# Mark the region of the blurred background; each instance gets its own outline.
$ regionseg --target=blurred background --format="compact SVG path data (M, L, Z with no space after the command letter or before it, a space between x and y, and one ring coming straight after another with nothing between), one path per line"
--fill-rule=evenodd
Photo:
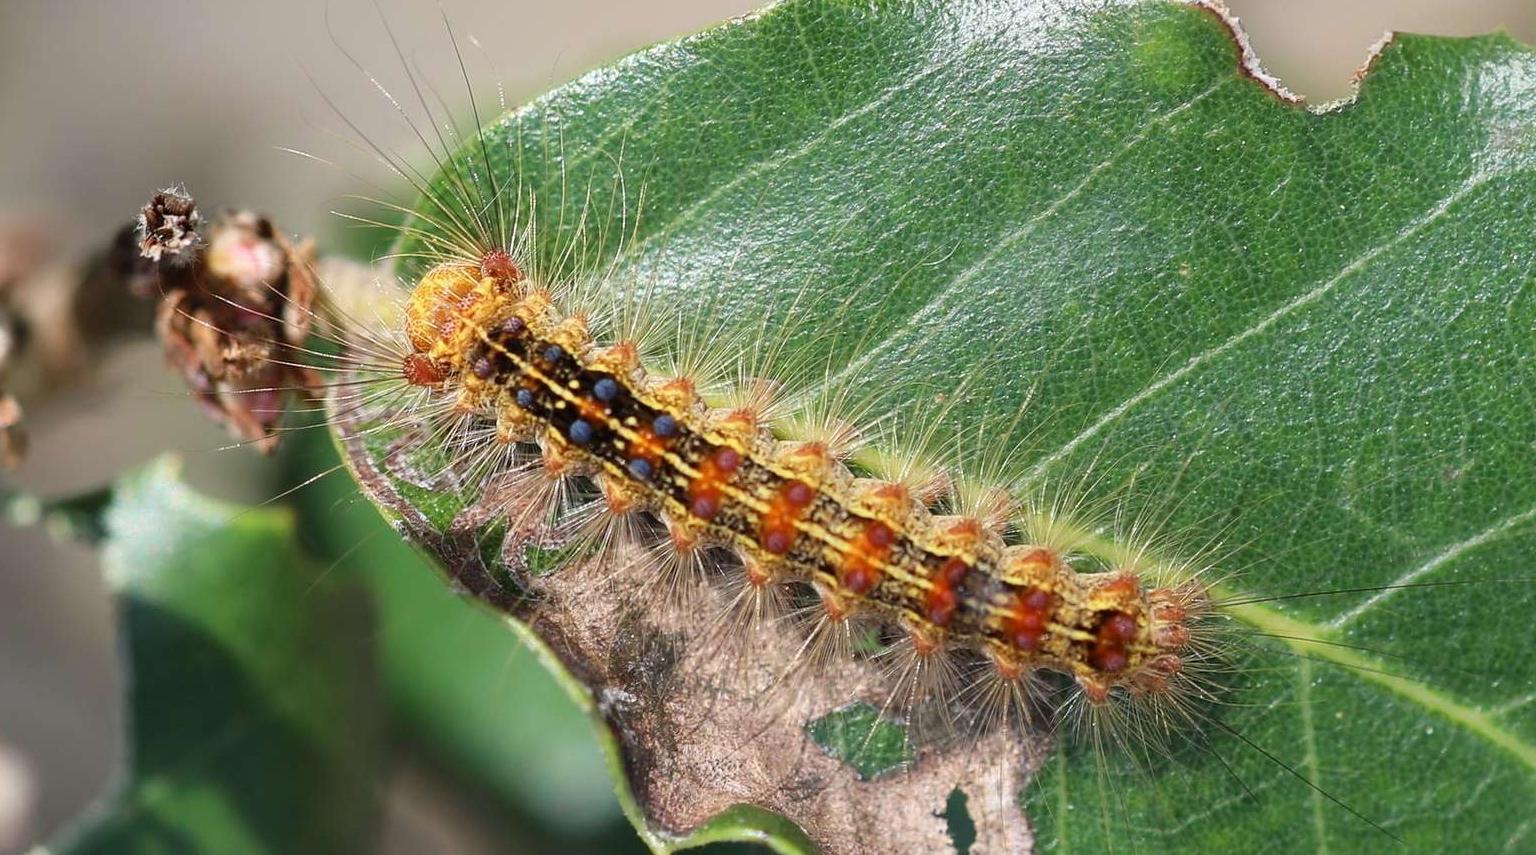
M210 212L232 205L272 214L287 232L318 235L326 248L359 244L329 211L366 186L348 172L369 160L344 142L343 124L324 102L328 98L388 150L419 150L348 57L371 69L397 69L380 17L366 0L236 2L0 0L0 282L23 268L34 282L61 282L160 186L184 183ZM386 637L409 634L419 662L403 655L384 664L410 741L386 786L386 852L637 851L589 732L556 686L486 616L447 596L407 550L370 538L367 559L396 572L382 584ZM112 608L90 550L52 541L41 531L0 526L0 853L17 852L52 834L104 791L121 748L121 677L114 652ZM213 495L250 502L268 498L307 464L300 457L274 462L247 450L220 451L226 435L200 417L151 342L143 340L67 367L68 387L45 398L23 385L33 448L15 480L45 497L84 491L168 449L185 455L188 480ZM480 89L481 109L517 103L635 49L704 28L751 9L754 0L565 0L444 0ZM1502 28L1529 42L1536 38L1536 4L1524 0L1231 0L1266 68L1314 104L1348 96L1353 72L1386 29L1469 35ZM386 16L425 80L459 80L437 3L382 0ZM452 728L420 708L455 689L435 684L431 651L481 649L482 695L462 698ZM374 526L370 510L340 500L344 486L312 490L321 528L310 535L318 549L341 549ZM282 151L283 146L333 158L348 168L325 166Z

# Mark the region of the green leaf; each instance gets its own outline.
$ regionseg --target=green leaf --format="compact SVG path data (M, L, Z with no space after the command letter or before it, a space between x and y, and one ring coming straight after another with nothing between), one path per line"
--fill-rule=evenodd
M1089 851L1372 851L1401 839L1411 851L1498 851L1530 848L1529 806L1536 797L1536 670L1521 617L1534 600L1527 561L1536 545L1536 364L1530 357L1536 293L1536 54L1500 35L1466 40L1401 36L1383 48L1353 102L1315 111L1285 100L1258 80L1227 23L1203 5L1075 0L867 3L797 0L691 39L656 47L564 87L491 126L435 185L445 195L473 182L484 199L538 198L536 252L548 272L574 244L588 267L611 269L616 282L643 282L656 313L775 342L804 375L791 384L862 402L901 425L942 413L968 475L1046 495L1084 493L1123 508L1115 520L1156 522L1159 554L1174 564L1205 548L1218 556L1219 597L1241 599L1410 583L1468 584L1249 603L1233 610L1235 669L1207 725L1165 757L1059 747L1036 772L1024 798L1036 848ZM532 593L497 584L467 544L486 523L474 502L417 510L401 485L420 469L354 441L348 448L366 489L468 589L533 626L595 696L635 701L607 715L650 834L683 835L732 791L786 814L827 850L936 848L947 789L937 785L945 753L869 782L773 735L726 750L773 752L800 774L794 795L697 759L700 744L668 745L689 715L633 691L629 663L685 663L671 690L727 728L752 700L705 694L692 636L640 607L631 632L589 618L599 590L578 564L540 578ZM960 783L981 844L1023 846L1006 795L981 788L1000 772ZM787 714L801 726L853 699L814 684ZM1091 548L1110 560L1133 548L1122 524L1102 528ZM976 747L974 765L1021 768L1001 745Z
M116 792L52 849L60 853L337 853L374 851L383 737L366 601L358 590L325 575L295 547L291 517L279 511L228 506L195 494L178 480L176 462L163 460L117 484L102 520L105 574L117 597L120 630L129 686L129 759Z
M534 651L526 649L501 618L441 585L423 557L394 537L370 505L348 501L356 489L342 478L327 478L295 494L306 543L368 588L375 603L379 665L391 710L412 737L429 748L435 758L499 798L496 813L504 843L515 834L524 848L553 849L560 843L529 841L542 829L560 833L562 844L584 843L614 852L615 842L592 839L595 835L627 830L613 796L608 767L593 742L584 711L574 705ZM288 449L298 451L294 465L307 476L336 465L335 453L322 435L307 433Z
M870 778L901 767L913 758L901 724L882 720L877 709L867 703L859 703L832 712L811 722L807 727L812 740L825 751L853 767L861 778Z
M105 536L103 514L113 495L109 487L57 500L45 500L26 493L13 491L0 486L0 518L15 526L42 525L55 539L96 544Z

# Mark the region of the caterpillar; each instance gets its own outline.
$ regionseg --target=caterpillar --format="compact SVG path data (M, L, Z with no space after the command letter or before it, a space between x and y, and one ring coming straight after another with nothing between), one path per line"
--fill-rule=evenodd
M499 442L539 442L547 473L593 472L612 515L651 511L664 515L673 547L684 552L717 545L735 548L749 584L763 588L789 577L814 584L829 621L841 621L866 608L905 628L923 656L955 644L985 655L1012 678L1046 667L1072 675L1092 703L1104 703L1113 688L1166 692L1166 680L1177 675L1204 592L1196 585L1147 591L1132 573L1081 574L1045 545L1004 546L1000 533L972 515L933 520L906 483L857 478L837 465L825 440L777 444L755 409L708 410L686 376L647 382L633 341L595 349L579 316L563 317L545 288L524 281L514 259L495 249L473 266L451 264L430 270L412 292L406 311L407 333L414 351L402 361L402 375L410 385L453 390L455 411L491 416Z
M1436 537L1369 550L1359 529L1380 523L1342 498L1326 514L1261 500L1269 482L1288 500L1315 496L1271 442L1296 430L1297 401L1345 421L1350 409L1270 376L1265 357L1310 382L1297 314L1339 298L1374 264L1436 237L1439 224L1522 184L1521 172L1498 164L1458 176L1358 249L1345 242L1303 271L1208 244L1219 223L1264 244L1287 239L1283 184L1233 203L1188 181L1189 200L1151 193L1159 217L1140 224L1095 200L1096 183L1117 172L1177 173L1191 136L1220 138L1219 110L1279 109L1276 134L1302 139L1322 117L1279 106L1208 8L1149 3L1122 12L1076 3L1052 33L1140 32L1149 50L1188 50L1179 74L1128 75L1117 93L1145 108L1146 119L1101 139L1091 103L1068 110L1033 88L1079 63L1032 53L1025 73L978 85L956 63L925 56L901 83L813 112L808 133L772 110L749 110L748 167L725 155L685 171L687 133L710 134L664 93L716 85L811 32L813 58L834 50L839 25L888 35L915 21L959 40L962 57L1010 57L1010 38L1043 19L1042 4L1001 4L1019 15L979 34L943 29L958 18L807 2L783 4L752 22L632 60L658 114L614 117L593 80L509 116L439 153L431 179L379 151L421 194L398 249L404 292L383 324L344 322L336 361L300 351L335 377L331 419L363 488L445 564L455 583L531 626L583 680L630 754L627 775L659 828L681 835L742 800L790 815L830 851L885 850L944 842L933 799L963 788L985 846L1010 850L1086 839L1100 848L1199 850L1242 821L1286 849L1463 843L1371 791L1404 795L1380 777L1447 761L1430 740L1438 722L1467 734L1458 757L1490 744L1507 757L1488 777L1516 795L1532 785L1519 720L1528 672L1513 656L1496 664L1515 695L1479 693L1454 642L1405 643L1424 665L1394 669L1374 648L1402 630L1374 607L1408 587L1436 596L1440 626L1498 626L1497 581L1425 578L1486 547L1519 549L1531 512L1471 506L1450 521L1422 519L1372 491L1400 471L1348 471L1346 499L1363 496ZM857 147L834 134L890 101L959 126L1004 95L1065 138L1066 184L1042 172L991 181L920 163L901 171L863 157L854 201L826 191ZM894 722L911 742L896 770L861 775L820 751L812 727L857 699L872 703L860 746ZM1192 519L1202 530L1239 530L1291 569L1262 580L1253 566L1237 574L1175 532ZM1398 757L1374 736L1364 685L1385 689L1375 705L1416 704L1421 756ZM1120 783L1099 751L1088 764L1046 758L1054 727L1105 747L1127 742L1143 770ZM1376 749L1351 785L1323 786L1322 727ZM1519 851L1523 825L1488 818L1499 806L1461 790L1423 797L1482 817ZM1262 350L1246 367L1259 391L1223 388L1204 369L1244 346ZM1247 734L1290 699L1302 710L1292 742L1277 744ZM1280 280L1275 301L1216 323L1202 312ZM829 72L814 62L777 71L764 98ZM1519 420L1502 437L1478 433L1479 453L1517 460ZM1335 630L1369 617L1359 636L1325 631L1309 604L1339 601ZM1144 511L1127 497L1163 475L1169 509ZM1382 69L1375 110L1417 103ZM1206 150L1212 171L1235 170L1250 156L1242 145ZM1079 785L1112 790L1084 820L1068 794ZM1441 449L1385 459L1420 478ZM1327 477L1360 461L1316 450L1308 459ZM1110 493L1105 514L1080 513L1077 494ZM1296 530L1321 519L1334 541L1312 544ZM1141 227L1159 238L1149 263L1118 244L1146 246ZM1249 463L1241 476L1209 471L1208 458ZM1136 335L1108 332L1129 302ZM908 143L949 144L949 137L923 126ZM1296 683L1279 689L1268 672L1278 660ZM1032 142L1013 153L1038 166L1043 149ZM624 190L629 175L642 179L644 206ZM1336 699L1332 722L1317 714L1322 694ZM1014 806L1030 775L1029 818ZM1113 402L1095 413L1073 412L1083 400ZM997 214L1002 227L981 228L976 210ZM845 90L823 83L812 90L834 101ZM676 697L717 705L679 711ZM568 136L594 148L567 155Z

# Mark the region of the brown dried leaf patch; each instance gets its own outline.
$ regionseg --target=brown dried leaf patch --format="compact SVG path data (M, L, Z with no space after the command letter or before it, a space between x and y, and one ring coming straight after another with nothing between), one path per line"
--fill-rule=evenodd
M351 467L369 498L391 512L400 531L436 556L451 584L532 630L585 689L588 705L602 719L622 760L628 786L655 836L677 841L732 806L748 804L788 817L826 853L954 851L943 814L952 790L964 790L977 831L974 853L1025 852L1034 842L1018 797L1046 751L1048 740L997 729L980 741L956 740L919 749L910 765L863 781L851 766L825 753L807 734L808 723L859 700L883 704L879 671L866 660L844 660L814 674L790 668L804 639L790 628L772 624L754 632L742 629L723 641L708 603L684 609L646 592L648 565L639 561L621 569L578 558L542 576L529 571L528 547L545 545L526 532L507 532L498 551L500 566L487 566L482 540L507 513L506 497L489 488L440 528L400 492L400 485L444 487L445 478L413 464L409 453L424 441L425 427L380 446L364 432L385 418L346 409L333 416Z

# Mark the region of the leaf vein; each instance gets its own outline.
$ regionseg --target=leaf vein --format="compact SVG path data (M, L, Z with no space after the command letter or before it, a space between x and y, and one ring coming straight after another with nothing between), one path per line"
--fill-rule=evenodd
M1508 517L1484 529L1471 537L1453 544L1444 549L1429 560L1415 567L1387 584L1389 587L1373 594L1361 603L1330 622L1329 627L1341 628L1362 616L1383 601L1419 579L1446 564L1488 543L1528 522L1536 519L1536 505L1526 510Z
M761 160L738 172L729 180L703 195L664 224L628 246L614 261L614 266L618 266L641 255L654 240L669 236L681 225L692 220L723 196L752 179L804 157L820 145L833 137L834 133L850 123L881 108L901 95L913 90L934 76L952 66L954 62L931 64L901 83L884 89L880 94L856 109L846 112L827 124L817 133L807 138L795 148Z
M1315 660L1332 662L1344 667L1357 678L1377 684L1426 710L1434 713L1502 750L1529 769L1536 770L1536 745L1497 723L1495 713L1476 708L1433 688L1421 681L1391 673L1383 663L1355 649L1327 643L1330 635L1323 627L1290 617L1270 607L1251 604L1230 607L1226 610L1235 618L1276 635L1284 636L1287 646ZM1219 600L1243 599L1247 595L1237 591L1212 589L1213 596Z
M1285 303L1253 325L1230 337L1218 345L1189 358L1182 366L1160 377L1111 409L1052 453L1042 458L1030 471L1031 478L1036 478L1129 412L1195 372L1210 362L1218 359L1248 341L1265 333L1293 315L1314 304L1331 293L1345 280L1364 269L1383 254L1408 240L1445 215L1451 207L1488 182L1495 174L1483 172L1475 174L1386 241L1379 243L1358 255L1332 276L1307 292Z
M1213 94L1235 78L1224 78L1188 100L1150 120L1106 158L1089 169L1070 189L1028 218L1016 229L996 242L993 248L939 287L930 298L912 312L905 323L894 328L891 334L867 349L844 369L820 383L822 388L839 388L897 341L895 332L911 327L946 304L946 298L972 279L1006 251L1031 234L1044 222L1050 219L1069 203L1080 195L1103 173L1115 165L1127 154L1149 138L1153 132Z
M1320 779L1321 773L1317 748L1311 694L1311 660L1300 657L1297 670L1298 688L1298 703L1303 736L1304 752L1303 765L1310 773L1307 777L1313 786L1310 792L1312 823L1316 838L1316 851L1321 855L1328 855L1328 839Z

